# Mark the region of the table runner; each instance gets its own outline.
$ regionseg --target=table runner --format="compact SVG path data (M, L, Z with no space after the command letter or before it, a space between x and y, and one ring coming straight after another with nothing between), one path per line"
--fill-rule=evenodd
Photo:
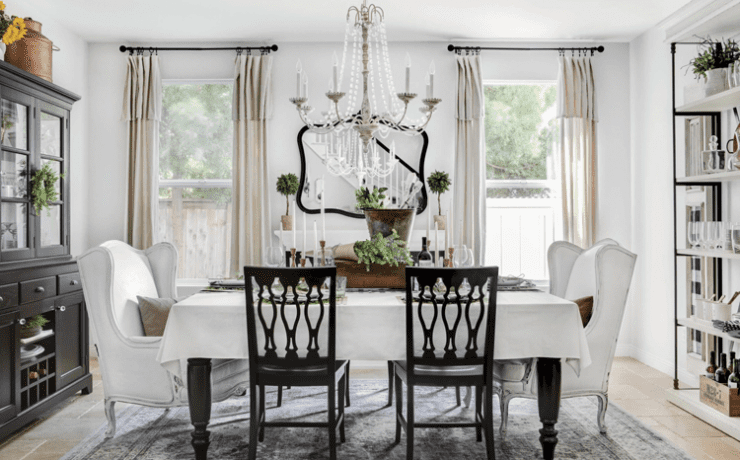
M564 358L577 374L591 363L587 342L579 311L574 303L543 292L498 292L497 325L494 349L495 359L518 359L536 357ZM189 358L248 359L248 350L246 328L246 300L244 292L197 293L172 307L163 336L157 360L169 371L181 378L185 377L185 360ZM336 323L336 347L338 359L370 360L388 360L405 359L405 304L398 299L398 292L349 292L346 304L337 306ZM478 345L483 346L483 330ZM421 334L415 333L417 340Z

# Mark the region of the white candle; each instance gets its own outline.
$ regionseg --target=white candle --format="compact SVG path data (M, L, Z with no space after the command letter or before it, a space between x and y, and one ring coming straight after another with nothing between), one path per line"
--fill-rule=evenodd
M431 213L428 209L427 212L427 221L426 234L427 242L431 241L430 240L431 217Z
M443 250L445 251L445 256L446 254L447 249L449 246L449 238L450 226L449 221L450 223L449 216L449 210L445 215L447 224L445 228L445 239L444 246Z
M280 225L280 240L279 245L282 250L283 244L284 234L282 225Z
M299 59L296 65L296 97L301 97L301 84L302 72L302 68L300 60Z
M338 58L336 52L334 52L333 55L333 69L334 91L339 93L338 65Z
M314 233L314 251L313 266L315 267L319 265L318 262L319 253L318 248L318 238L317 223L315 219L313 223L314 229L313 227Z
M304 211L303 216L303 241L301 258L306 258L307 244L307 223L306 214Z
M435 69L434 61L431 61L431 63L429 69L429 98L433 98L434 83L434 79Z
M409 93L410 91L410 71L411 65L410 56L407 52L405 62L406 66L405 73L405 93Z
M454 247L455 243L454 234L455 234L454 229L454 214L453 209L451 206L449 212L449 217L447 223L448 228L449 226L450 232L450 246L447 247Z
M325 183L325 176L322 176L321 199L321 209L322 231L322 240L326 242L326 230L325 209L325 202L326 198L325 191L326 190Z
M296 202L294 198L292 205L293 224L292 227L292 248L297 248L296 241L296 236L297 230L296 232L297 223L296 206Z
M439 233L438 222L435 221L435 236L434 253L434 257L435 265L439 267Z
M308 100L308 84L307 73L303 72L302 75L303 90L301 91L303 92L302 97L304 97Z
M425 79L426 87L426 97L427 99L431 98L430 93L430 76L428 73Z

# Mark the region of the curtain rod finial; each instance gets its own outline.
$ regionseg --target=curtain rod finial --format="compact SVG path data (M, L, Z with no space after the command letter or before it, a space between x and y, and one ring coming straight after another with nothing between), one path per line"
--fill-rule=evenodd
M121 45L119 48L120 52L125 52L127 51L127 47L125 45Z
M273 52L278 51L278 45L274 44L270 47L270 48Z
M450 52L454 51L456 47L454 45L450 44L447 48Z
M604 52L605 49L604 46L599 46L597 49L597 51L601 53Z

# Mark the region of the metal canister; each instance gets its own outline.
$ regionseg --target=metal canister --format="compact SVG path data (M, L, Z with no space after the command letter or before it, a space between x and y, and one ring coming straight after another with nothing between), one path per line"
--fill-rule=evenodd
M8 45L5 55L5 61L19 68L35 75L52 83L52 53L53 45L51 41L41 33L42 24L29 18L24 18L26 26L27 32L24 38Z

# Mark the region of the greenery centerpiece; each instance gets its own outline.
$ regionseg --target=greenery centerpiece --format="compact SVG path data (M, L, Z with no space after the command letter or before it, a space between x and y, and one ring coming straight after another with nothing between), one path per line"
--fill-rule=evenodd
M23 338L28 338L33 337L41 333L43 327L50 322L47 318L39 314L34 316L27 319L25 323L21 328L20 337Z
M373 187L372 192L366 187L362 187L356 191L356 208L364 212L371 239L378 233L385 237L389 237L395 230L401 241L408 243L415 215L415 208L403 208L387 209L385 206L385 192L388 188L381 188Z
M441 205L441 194L449 190L451 183L448 173L440 171L435 171L426 179L431 192L437 194L438 198L438 215L434 215L434 220L437 224L439 229L442 230L446 229L446 216L442 216Z
M365 264L366 271L370 272L372 264L381 265L389 265L398 267L402 264L409 265L413 263L410 253L404 242L400 240L397 232L393 230L391 235L385 237L380 233L376 233L371 239L363 241L359 241L354 244L354 251L358 258L357 264Z
M286 214L281 217L282 226L283 230L288 231L293 230L293 223L292 216L290 216L290 209L289 196L297 194L299 187L299 182L297 176L291 173L287 173L278 177L276 187L278 192L286 197Z
M355 191L356 201L356 208L360 210L371 209L385 209L384 200L386 197L384 193L389 189L385 188L378 188L374 186L372 192L366 187L362 187Z
M32 204L38 216L43 209L47 209L47 215L50 215L50 208L51 204L57 201L59 197L56 187L56 185L60 177L64 178L64 174L58 175L52 168L50 163L46 163L42 168L33 173L31 178L32 188L31 190Z

